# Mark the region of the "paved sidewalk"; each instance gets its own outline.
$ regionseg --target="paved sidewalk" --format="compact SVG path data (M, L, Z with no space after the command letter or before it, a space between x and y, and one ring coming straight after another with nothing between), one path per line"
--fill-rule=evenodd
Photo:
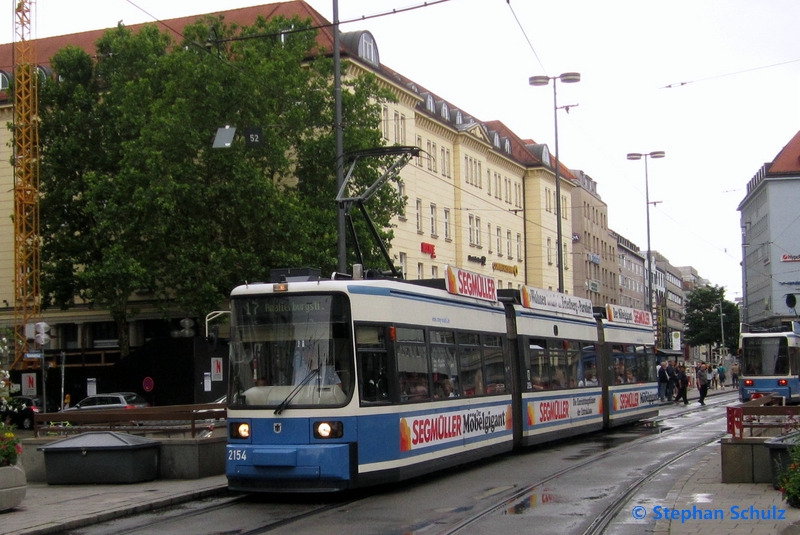
M194 480L158 480L144 483L113 485L49 485L45 483L28 483L25 500L16 509L0 514L0 535L41 535L85 526L146 511L227 492L227 478L223 475Z
M664 503L686 515L690 514L696 518L684 520L658 520L654 533L676 535L699 534L709 535L713 534L794 535L800 533L800 509L794 508L783 502L781 494L770 484L721 484L721 455L718 446L715 452L705 457L677 481ZM703 519L703 515L713 515L717 518Z

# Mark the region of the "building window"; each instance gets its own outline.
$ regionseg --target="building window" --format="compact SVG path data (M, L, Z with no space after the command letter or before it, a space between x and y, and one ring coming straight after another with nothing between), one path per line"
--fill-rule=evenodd
M446 175L449 179L451 176L451 156L450 149L446 149L445 159L446 169Z
M422 280L424 277L424 267L423 263L418 263L418 265L417 276L418 280Z
M512 256L512 234L511 230L507 230L506 237L506 249L507 255L510 259Z
M430 204L430 221L431 234L434 238L437 236L436 215L437 210L435 204Z
M405 211L406 203L405 186L403 182L399 181L397 184L398 190L398 195L401 201L401 205L400 212L398 216L402 219L405 219L406 214Z
M431 275L433 279L435 279L439 278L438 270L438 266L432 266L431 269Z
M442 118L448 121L450 120L449 108L448 107L447 103L442 102L442 106L441 109L441 114Z
M492 254L492 227L491 223L488 223L487 226L488 251L488 253Z
M444 223L444 237L449 240L451 238L450 221L450 209L445 208L443 213Z
M445 149L443 146L440 150L440 156L441 172L443 176L446 176L446 163Z
M552 257L552 243L551 238L547 238L546 252L548 265L552 265L553 264Z
M426 103L426 109L431 112L435 112L435 103L433 97L430 95L428 95Z
M479 247L481 246L481 221L479 217L475 217L475 245Z
M394 122L393 126L394 134L394 143L400 143L400 115L398 111L394 111Z
M378 65L379 63L377 49L373 37L368 33L363 33L360 38L358 50L359 56L374 65Z
M496 230L496 244L497 254L502 257L502 240L501 227L497 225Z
M406 145L406 118L404 114L400 114L400 144L404 146Z
M492 193L492 187L491 172L488 168L487 170L487 193L490 197Z
M522 260L522 238L520 233L517 233L516 238L516 255L518 260Z
M432 163L432 167L430 168L434 173L437 172L437 163L436 159L437 153L437 147L436 143L432 143L431 149L430 154L431 152Z
M383 138L388 141L389 137L389 113L388 106L383 106L382 115L382 124Z
M427 145L426 143L427 151L427 169L431 171L433 163L432 161L435 157L436 156L434 152L432 152L433 148L431 140L427 140Z
M416 139L417 139L417 147L421 149L422 149L422 140L421 136L418 135ZM423 166L421 153L416 159L416 162L419 167Z
M403 279L407 279L407 254L403 252L401 252L400 254L399 252L399 257L401 273L403 277Z
M422 219L421 211L422 211L422 199L416 199L416 226L418 234L423 232Z
M474 229L475 219L473 214L470 214L468 218L468 229L469 243L470 245L474 245Z

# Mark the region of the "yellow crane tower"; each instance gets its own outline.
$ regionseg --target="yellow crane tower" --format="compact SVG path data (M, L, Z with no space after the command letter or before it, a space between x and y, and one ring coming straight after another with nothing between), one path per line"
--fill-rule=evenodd
M41 312L40 277L41 264L40 251L41 247L39 211L39 149L38 126L38 69L36 63L35 43L31 37L32 19L35 0L18 0L15 6L14 79L15 96L14 103L14 241L15 262L14 266L15 310L15 358L11 368L22 366L25 356L29 351L29 339L32 335L33 327Z

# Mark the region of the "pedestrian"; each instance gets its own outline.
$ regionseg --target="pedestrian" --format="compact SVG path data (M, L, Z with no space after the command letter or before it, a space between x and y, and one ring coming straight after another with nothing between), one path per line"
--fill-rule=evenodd
M677 368L676 376L677 392L674 403L678 404L682 398L683 399L684 405L688 405L687 388L688 388L689 380L686 370L685 366L682 365Z
M717 368L718 375L719 377L719 381L720 387L724 389L725 385L726 377L727 379L726 373L727 371L724 365L720 364Z
M663 361L660 366L658 370L658 395L661 402L665 402L665 398L666 392L669 382L669 376L667 372L667 362Z
M675 394L677 383L677 371L675 367L675 361L671 360L668 363L667 368L668 382L666 396L667 401L670 402L672 401Z
M708 391L709 383L709 376L706 363L702 363L699 370L697 371L697 375L696 379L698 387L699 393L699 402L701 405L705 405L704 401L706 397Z
M739 382L739 366L738 362L734 362L731 367L731 372L732 386L736 388L738 388Z
M711 370L707 373L709 373L709 379L710 387L716 390L718 385L718 375L717 366L713 364Z

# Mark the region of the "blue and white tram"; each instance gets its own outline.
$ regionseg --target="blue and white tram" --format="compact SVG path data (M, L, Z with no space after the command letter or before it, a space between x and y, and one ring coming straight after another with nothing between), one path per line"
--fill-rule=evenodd
M335 491L400 480L524 446L600 429L606 425L648 415L657 389L645 370L655 371L655 356L639 350L648 346L638 327L592 318L591 301L530 288L496 291L493 278L447 266L445 280L401 281L392 279L296 280L241 286L232 291L227 463L226 474L232 491ZM612 354L637 380L614 389ZM648 410L631 411L633 393Z
M442 281L421 281L441 288L392 280L327 280L248 285L236 288L232 294L231 370L228 419L229 436L226 471L230 489L244 491L337 490L402 479L512 449L511 386L506 347L504 306L498 302L493 279L448 267L447 292ZM311 354L312 365L302 364L307 354Z
M787 401L794 403L800 402L800 334L795 331L775 332L758 332L740 333L740 365L739 396L741 401L748 401L758 394L775 393L785 397ZM798 324L794 321L793 326Z

